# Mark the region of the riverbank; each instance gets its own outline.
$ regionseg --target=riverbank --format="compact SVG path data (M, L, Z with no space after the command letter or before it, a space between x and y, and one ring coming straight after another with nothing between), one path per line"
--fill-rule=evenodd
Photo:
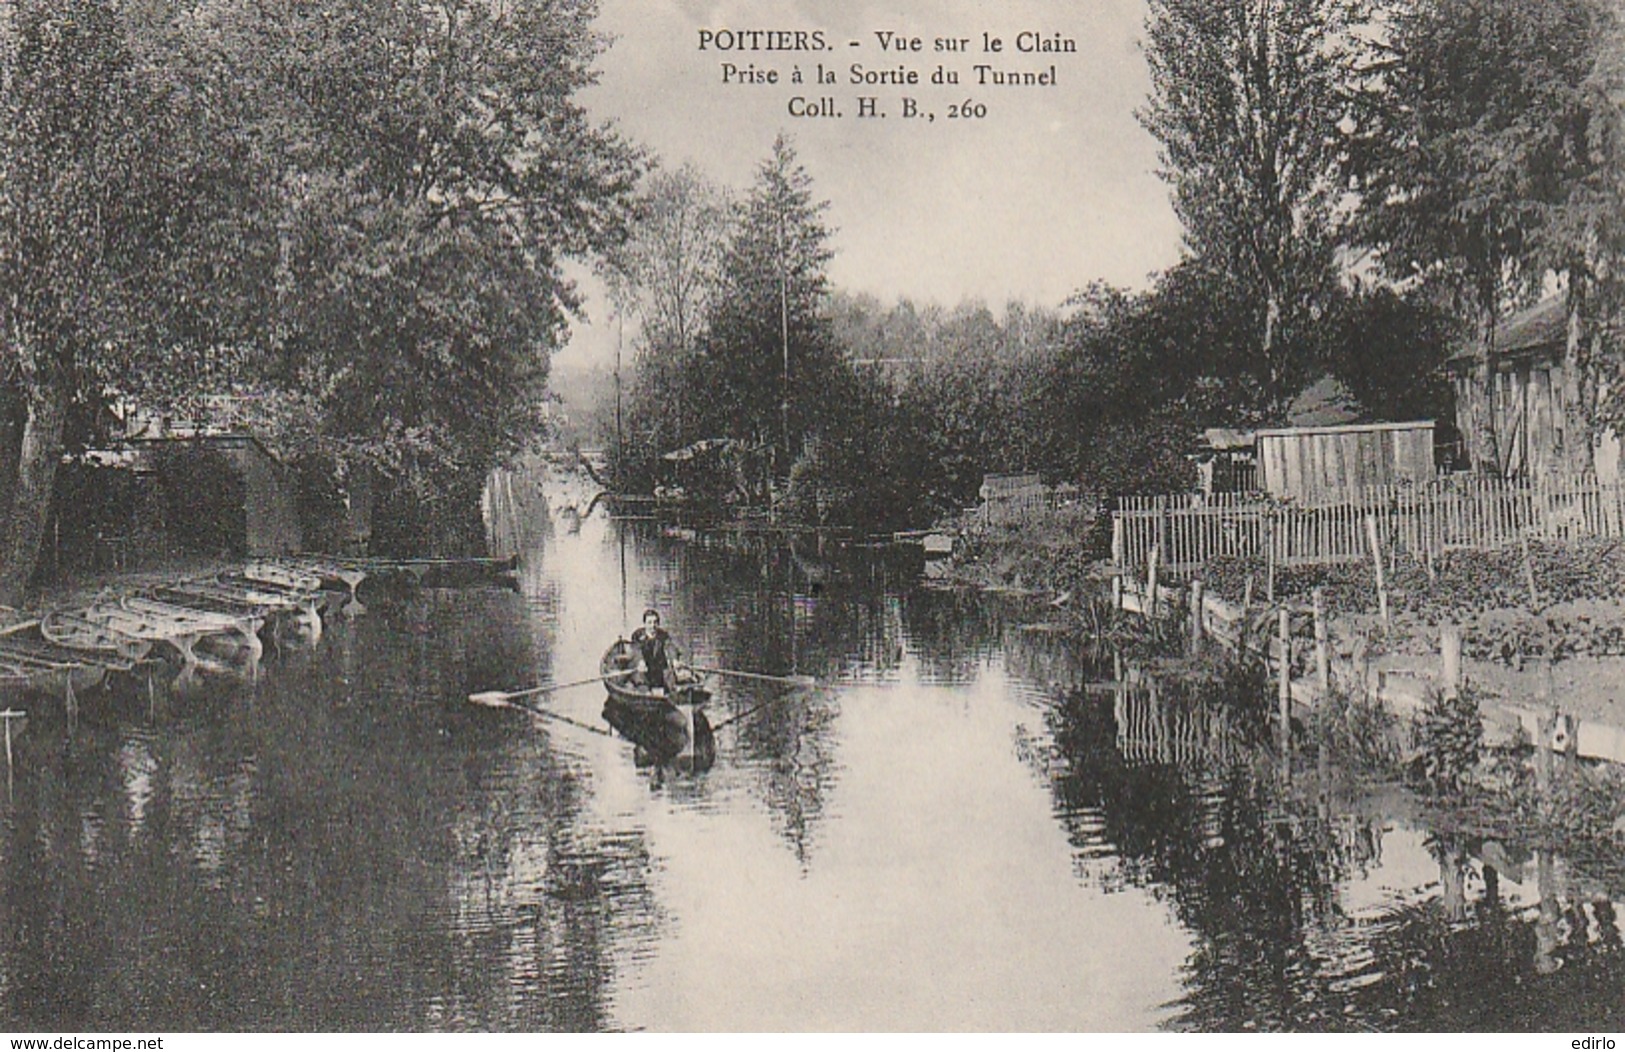
M938 583L998 592L1024 592L1052 597L1084 594L1110 580L1111 566L1090 556L1089 538L1099 527L1099 516L1093 509L1077 505L1039 512L1021 522L997 523L985 527L968 521L946 524L941 530L956 537L952 555L940 564L940 571L933 576Z
M245 560L225 555L192 553L184 553L151 560L135 569L114 569L70 573L30 592L20 608L0 607L0 624L34 619L53 609L87 605L103 592L128 593L186 578L211 577L221 573L240 570Z
M1493 552L1451 552L1428 567L1411 560L1398 560L1383 569L1388 616L1382 617L1373 566L1370 562L1278 571L1274 574L1274 599L1281 602L1307 605L1318 588L1328 615L1329 641L1334 657L1350 660L1363 651L1381 676L1429 681L1438 674L1443 626L1456 625L1461 635L1464 679L1497 705L1519 711L1558 704L1566 715L1625 729L1625 546L1614 540L1530 543L1527 558L1520 547ZM1239 605L1252 578L1254 603L1265 601L1268 569L1255 560L1217 560L1201 575L1207 591Z
M1205 592L1240 607L1249 597L1255 610L1279 603L1308 607L1318 588L1327 614L1328 639L1334 659L1371 661L1378 676L1422 679L1438 672L1442 626L1453 623L1461 632L1464 676L1486 695L1512 704L1561 699L1565 713L1625 728L1625 545L1617 541L1532 542L1526 559L1520 547L1494 552L1452 552L1429 566L1403 559L1384 567L1387 617L1383 618L1371 563L1270 570L1261 559L1222 559L1211 562L1201 575ZM1115 570L1108 562L1088 558L1086 537L1094 517L1069 508L1025 525L963 532L938 581L990 591L1023 591L1054 599L1105 594Z
M1625 546L1617 542L1537 543L1500 552L1450 554L1429 566L1405 560L1384 567L1385 618L1371 563L1272 571L1259 560L1215 560L1201 576L1208 605L1227 609L1234 620L1250 600L1250 621L1274 607L1308 611L1319 593L1334 700L1355 697L1381 700L1393 725L1411 734L1428 719L1446 685L1441 652L1446 625L1454 625L1462 639L1460 683L1470 692L1485 746L1493 750L1553 737L1576 742L1579 756L1625 762ZM1102 621L1100 597L1111 593L1112 565L1083 558L1084 544L1060 522L1048 521L1031 530L1007 529L964 538L941 578L992 591L1020 586L1119 637L1126 633L1121 616ZM1322 708L1327 696L1317 689L1313 643L1305 639L1294 645L1294 703ZM1161 581L1168 610L1177 609L1190 595L1183 582ZM1214 676L1219 666L1196 661L1176 675ZM1275 634L1274 617L1252 627L1255 646ZM1523 803L1507 800L1508 813L1527 811ZM1189 638L1186 630L1162 633L1167 639Z

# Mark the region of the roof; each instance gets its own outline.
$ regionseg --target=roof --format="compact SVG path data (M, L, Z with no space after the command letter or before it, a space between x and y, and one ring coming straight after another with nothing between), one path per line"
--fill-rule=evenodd
M165 445L203 445L244 446L255 449L266 458L280 464L283 459L256 435L242 432L210 431L177 431L156 435L137 435L128 437L125 441L131 446L153 448Z
M1040 474L989 474L984 476L979 492L980 499L986 500L1043 490L1044 486Z
M661 455L664 460L676 462L687 461L704 454L717 450L729 450L739 444L736 440L724 437L702 439L676 450L670 451Z
M1256 434L1257 439L1325 434L1388 431L1405 431L1432 430L1435 426L1435 420L1418 420L1416 421L1368 423L1364 424L1312 426L1259 430Z
M1513 314L1500 324L1496 333L1495 350L1497 357L1534 354L1547 349L1559 349L1565 346L1567 338L1568 318L1567 302L1564 296L1553 296ZM1475 339L1447 361L1447 365L1481 361L1483 348Z
M1361 414L1357 400L1342 381L1331 375L1325 375L1301 392L1292 401L1287 411L1289 425L1295 427L1318 427L1350 424L1358 420Z
M1255 441L1254 431L1231 428L1208 428L1202 432L1202 442L1208 448L1218 451L1250 450L1254 447Z

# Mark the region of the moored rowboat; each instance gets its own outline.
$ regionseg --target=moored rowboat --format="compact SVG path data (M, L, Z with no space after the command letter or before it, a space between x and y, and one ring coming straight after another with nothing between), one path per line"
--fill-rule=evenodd
M90 619L79 612L56 610L45 614L39 623L39 633L49 642L67 648L134 662L145 660L153 646L153 638L142 638L119 631L103 621Z

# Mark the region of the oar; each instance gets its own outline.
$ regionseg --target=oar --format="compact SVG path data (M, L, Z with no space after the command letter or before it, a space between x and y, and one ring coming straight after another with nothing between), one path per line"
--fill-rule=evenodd
M497 691L488 691L471 694L468 699L471 703L493 707L511 707L526 708L522 706L509 706L514 699L559 691L625 677L634 673L636 669L628 669L617 672L562 684L545 685L513 692Z
M562 714L527 704L523 704L510 700L511 695L505 695L501 692L485 692L484 694L471 696L470 700L476 703L493 707L510 708L537 716L558 721L588 732L620 740L615 734L602 728L584 723Z
M778 683L799 687L814 687L817 681L812 676L782 676L712 667L693 666L695 671L739 678Z

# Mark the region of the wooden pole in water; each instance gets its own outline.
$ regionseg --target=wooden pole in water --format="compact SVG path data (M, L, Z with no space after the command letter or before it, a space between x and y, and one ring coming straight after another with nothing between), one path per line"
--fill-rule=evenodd
M1160 552L1160 546L1154 545L1151 549L1148 562L1147 593L1145 606L1143 611L1148 619L1155 619L1157 612L1158 575Z
M1278 687L1280 730L1283 747L1290 742L1291 689L1291 664L1292 658L1290 616L1289 610L1284 606L1278 611L1279 676Z
M1191 616L1191 647L1193 652L1200 649L1203 637L1204 627L1204 585L1200 579L1194 579L1191 584L1190 594Z
M1317 676L1317 687L1322 698L1329 697L1331 687L1328 631L1323 588L1316 586L1312 592L1313 625Z
M1460 628L1452 622L1445 622L1441 627L1442 692L1446 698L1453 699L1459 696L1462 683L1462 637Z
M1389 623L1389 613L1382 553L1375 516L1368 513L1365 521L1367 538L1373 560L1380 616L1384 624Z

